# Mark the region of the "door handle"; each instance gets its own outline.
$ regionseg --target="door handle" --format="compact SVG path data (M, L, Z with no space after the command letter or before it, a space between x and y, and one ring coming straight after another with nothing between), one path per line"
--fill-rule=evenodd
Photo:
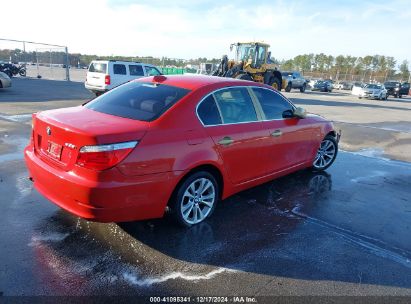
M282 135L282 131L278 129L279 130L275 130L275 131L271 133L271 136L276 137L278 137Z
M218 144L227 146L233 143L234 141L234 140L227 136L225 137L218 142Z

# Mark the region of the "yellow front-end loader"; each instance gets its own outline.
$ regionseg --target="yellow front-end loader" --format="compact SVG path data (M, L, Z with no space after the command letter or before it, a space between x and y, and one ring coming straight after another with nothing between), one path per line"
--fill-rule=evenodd
M246 43L239 43L231 44L230 48L231 52L235 48L235 60L228 60L228 56L224 55L218 68L213 74L215 76L236 78L239 79L249 80L262 83L269 85L280 91L283 87L283 81L281 73L278 69L277 65L272 62L270 58L272 53L268 51L269 45L261 42L250 42Z

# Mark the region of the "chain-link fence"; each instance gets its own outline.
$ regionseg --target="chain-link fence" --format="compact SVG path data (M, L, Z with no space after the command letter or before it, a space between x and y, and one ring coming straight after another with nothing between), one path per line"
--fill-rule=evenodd
M22 77L32 77L59 80L70 80L70 66L68 63L68 52L67 47L63 46L55 45L44 43L40 43L7 39L0 38L0 60L4 69L8 67L17 72L11 76Z
M384 75L378 74L368 71L369 72L364 72L360 74L343 74L339 73L319 72L302 72L303 76L307 78L322 79L331 79L335 81L360 82L369 83L383 83L387 81L392 80L402 82L409 82L411 79L404 79L399 75L389 75L386 72Z

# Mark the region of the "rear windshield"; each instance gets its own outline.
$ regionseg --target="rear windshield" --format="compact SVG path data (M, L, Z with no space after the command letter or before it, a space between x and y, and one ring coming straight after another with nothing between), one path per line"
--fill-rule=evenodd
M385 82L384 85L387 86L392 87L401 85L397 82Z
M90 72L101 73L105 74L107 69L107 64L105 63L92 62L90 65L89 69L88 71Z
M96 98L84 106L87 108L99 112L121 117L144 121L151 121L159 117L169 108L188 93L189 90L172 86L161 84L135 82L133 81L122 85Z

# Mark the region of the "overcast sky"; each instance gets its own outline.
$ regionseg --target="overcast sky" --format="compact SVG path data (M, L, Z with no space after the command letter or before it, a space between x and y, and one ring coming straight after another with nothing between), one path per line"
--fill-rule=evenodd
M230 42L261 40L271 44L273 56L278 59L288 59L300 54L321 52L335 56L340 54L359 56L376 54L394 56L398 63L404 59L411 60L411 0L377 1L338 1L334 0L322 1L289 1L263 0L258 1L162 0L109 0L105 1L77 0L4 0L1 5L2 17L1 38L35 41L67 45L70 52L76 52L101 55L164 56L176 58L218 57L228 53ZM12 46L0 41L0 49Z

